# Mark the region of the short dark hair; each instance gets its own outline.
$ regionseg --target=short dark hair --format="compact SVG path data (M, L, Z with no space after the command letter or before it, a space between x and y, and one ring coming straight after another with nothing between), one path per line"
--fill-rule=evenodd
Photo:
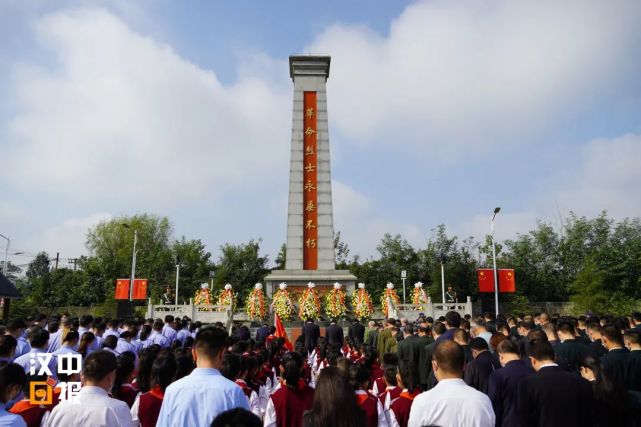
M20 329L26 329L27 325L24 319L16 319L9 321L7 324L7 330L10 332L15 332L19 330Z
M8 363L0 366L0 398L3 402L7 402L8 398L7 393L9 386L19 386L21 390L22 390L27 379L27 376L23 368L19 365L15 363Z
M32 348L40 348L44 347L47 343L50 336L48 331L43 328L39 326L34 326L28 331L28 336L29 342Z
M12 354L15 350L17 346L17 342L16 338L11 335L0 335L0 356L7 357Z
M627 339L634 344L641 344L641 332L637 329L629 329L625 331L624 336Z
M405 334L412 335L414 334L414 329L412 325L409 324L403 327L403 331Z
M70 331L64 336L63 341L64 342L69 342L80 339L79 338L79 333L76 331L72 331L74 330Z
M469 343L470 338L469 334L466 330L458 328L459 329L456 329L453 335L454 340L463 341L461 342Z
M549 342L544 341L540 340L534 340L529 343L527 351L529 357L531 357L539 361L550 360L555 361L555 354L553 349Z
M218 355L228 344L228 336L225 330L212 326L207 326L200 329L196 335L194 347L197 353L200 353L207 357L212 359Z
M117 366L117 357L112 353L105 350L99 350L94 352L93 352L86 357L84 361L83 372L84 377L92 381L99 381L105 378L107 375L116 370Z
M446 328L444 324L440 322L435 322L432 328L432 331L436 334L440 336L446 332Z
M79 318L79 325L83 327L87 327L89 325L93 322L93 317L90 315L84 315Z
M397 367L395 366L388 366L384 371L384 378L387 384L391 386L396 386L398 385L396 375L398 371Z
M212 422L210 427L262 427L263 425L259 417L247 410L242 408L236 408L220 413Z
M237 354L233 353L225 353L220 371L223 376L231 381L235 381L238 377L241 371L241 356Z
M623 346L623 341L622 337L621 332L616 326L608 325L603 328L601 332L602 336L606 337L608 340L616 343L619 345Z
M489 350L489 347L487 342L484 338L478 337L476 337L471 340L470 339L469 347L470 349L479 351L488 350Z
M535 325L534 326L534 322L528 320L524 320L518 323L518 327L520 327L529 331L530 330L534 329Z
M461 317L459 313L455 311L450 311L446 313L445 318L445 322L450 326L456 328L460 327Z
M460 375L463 371L465 360L465 356L462 348L457 342L446 340L441 342L436 345L432 358L437 362L440 369L450 374L456 374Z
M384 368L385 367L394 366L398 366L399 359L397 353L390 352L383 354L383 360L382 360Z
M517 342L513 339L508 338L500 342L497 346L497 353L502 354L513 354L520 355L521 351Z
M558 322L556 326L557 332L562 332L566 334L569 334L573 336L576 334L576 329L573 323L567 320L563 320L563 321Z
M172 315L166 315L165 318L165 323L170 323L174 321L174 316Z

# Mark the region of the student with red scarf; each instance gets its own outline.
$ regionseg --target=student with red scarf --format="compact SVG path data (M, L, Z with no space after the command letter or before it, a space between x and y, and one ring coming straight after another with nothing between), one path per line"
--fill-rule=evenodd
M282 357L280 370L282 381L280 386L272 395L269 400L265 414L264 427L301 427L304 412L311 408L314 395L314 390L302 379L303 369L303 360L299 353L289 352Z
M367 427L382 427L387 426L387 421L382 404L377 397L368 392L368 388L370 377L366 369L361 365L354 365L349 368L348 375L349 382L354 390L359 405L365 413L365 418Z
M173 380L177 367L176 361L173 353L167 350L162 350L155 359L152 365L150 379L151 389L147 392L138 395L131 409L134 426L149 427L155 427L158 419L164 396L165 389Z
M398 397L391 402L390 409L390 427L407 427L411 408L414 398L421 393L420 387L418 385L418 372L416 366L411 362L407 360L403 360L399 362L399 367L397 375L397 380L399 385L403 390Z

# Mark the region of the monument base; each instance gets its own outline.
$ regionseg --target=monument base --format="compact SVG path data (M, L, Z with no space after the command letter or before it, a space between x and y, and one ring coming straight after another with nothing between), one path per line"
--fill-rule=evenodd
M332 289L335 282L341 283L350 296L354 291L357 278L347 270L273 270L265 279L267 295L270 299L277 290L280 283L283 282L287 283L289 292L298 289L307 289L307 282L314 282L318 291L322 294Z

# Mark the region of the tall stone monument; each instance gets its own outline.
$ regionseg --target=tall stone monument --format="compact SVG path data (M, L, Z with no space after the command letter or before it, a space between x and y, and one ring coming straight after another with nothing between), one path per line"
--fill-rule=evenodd
M330 56L289 56L290 74L294 84L289 193L285 270L275 270L265 278L268 296L272 296L280 282L287 282L289 293L298 294L305 289L308 282L313 281L321 294L330 290L334 282L343 283L348 291L353 291L356 279L348 270L335 270L335 258L329 139L326 88L326 81L329 76Z

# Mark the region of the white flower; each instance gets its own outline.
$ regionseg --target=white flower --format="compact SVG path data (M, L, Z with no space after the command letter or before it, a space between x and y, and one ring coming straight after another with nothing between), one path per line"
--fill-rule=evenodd
M257 290L262 290L262 284L260 283L256 283L254 287Z
M201 289L205 289L209 287L208 283L202 283L201 285Z
M387 285L387 289L394 289L394 284L390 282L388 282Z
M365 289L365 285L366 287L365 283L362 283L362 282L358 284L358 288L361 289Z
M341 284L337 282L335 282L334 285L334 289L338 289L337 290L341 289Z
M226 290L230 290L232 289L232 285L228 283L224 286L225 291Z
M307 282L309 283L307 285L309 289L311 289L315 288L315 283L311 282Z
M287 288L287 284L284 282L283 282L279 284L279 289L281 290L285 290Z
M415 288L422 288L423 284L423 283L419 281L420 282L415 283Z

